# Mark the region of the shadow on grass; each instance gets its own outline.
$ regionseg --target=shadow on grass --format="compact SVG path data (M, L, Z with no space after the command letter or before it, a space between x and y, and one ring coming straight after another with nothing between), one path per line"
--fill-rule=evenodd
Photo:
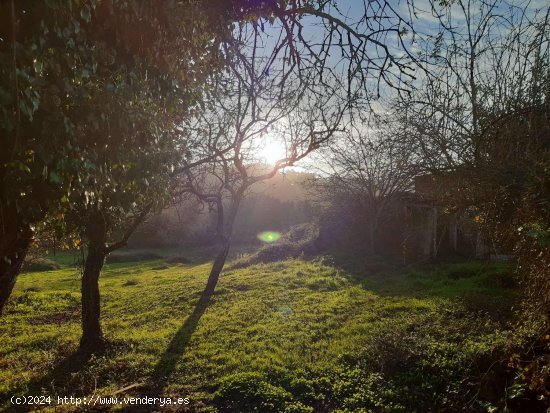
M416 262L405 264L394 258L374 255L346 254L339 253L327 255L323 263L342 270L347 273L350 281L383 296L392 295L400 296L421 297L428 295L439 295L442 286L446 286L450 289L455 288L457 294L464 292L460 289L471 287L485 277L501 278L494 287L505 289L514 287L513 278L509 267L499 263L486 262L477 260L449 260Z
M203 314L207 309L215 289L215 285L207 284L196 305L193 312L185 321L176 333L169 344L156 365L147 383L139 386L139 397L147 396L152 397L161 397L169 379L175 371L178 362L184 354ZM144 405L140 406L126 406L119 410L121 412L132 412L137 413L155 411L151 405Z
M384 290L396 282L398 283L404 280L404 274L410 266L405 265L395 258L391 258L364 253L360 252L336 252L325 255L322 262L324 264L342 270L353 284L357 284L376 293L390 292L388 291L380 291L380 286ZM384 282L379 283L380 279ZM425 269L429 271L428 266Z
M73 374L83 371L92 357L92 353L86 351L78 350L60 361L48 374L30 381L24 388L20 388L10 394L0 394L0 406L5 403L8 403L9 398L14 394L22 394L24 391L25 396L34 395L44 395L52 397L52 403L56 405L57 399L57 393L61 396L67 396L65 392L59 394L59 390L70 390L69 393L74 393L75 389L66 389L69 383ZM35 406L33 405L12 405L15 412L28 412Z
M170 377L174 373L177 364L185 352L202 316L208 307L216 285L208 284L202 293L192 313L186 320L176 333L169 344L156 365L150 378L150 382L148 386L148 393L155 395L161 395Z
M381 297L398 297L418 299L426 299L435 298L447 300L456 304L462 308L464 313L485 314L493 320L505 324L513 317L513 308L519 297L517 293L517 283L510 266L506 263L459 259L453 260L404 264L398 260L386 257L339 253L326 256L324 263L344 271L348 275L350 282Z

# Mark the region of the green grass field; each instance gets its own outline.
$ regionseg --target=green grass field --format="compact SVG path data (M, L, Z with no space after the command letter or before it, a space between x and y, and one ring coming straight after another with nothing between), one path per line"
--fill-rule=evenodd
M101 277L103 329L110 343L105 354L84 361L75 356L80 333L78 273L66 258L62 270L22 274L0 324L0 411L14 409L8 399L12 395L88 396L93 395L170 395L190 398L190 404L180 411L221 412L398 412L457 411L457 405L471 411L486 411L495 389L483 382L508 342L515 287L506 266L473 263L410 267L339 257L324 257L312 261L292 260L224 272L207 309L194 309L206 282L210 263L165 265L163 260L109 264ZM67 405L57 411L74 411L78 408ZM169 405L160 411L179 411Z

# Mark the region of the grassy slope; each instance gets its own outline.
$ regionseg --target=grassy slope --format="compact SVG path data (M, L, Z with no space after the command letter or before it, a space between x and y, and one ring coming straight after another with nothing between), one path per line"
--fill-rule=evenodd
M4 317L0 321L0 400L9 394L37 394L42 387L45 394L66 396L96 393L108 394L134 383L150 383L127 392L131 394L172 394L190 398L193 411L216 411L214 405L230 411L252 411L252 405L262 412L363 411L453 411L480 391L476 378L487 370L487 360L507 341L506 319L513 296L505 269L476 263L418 269L395 269L383 264L349 262L326 259L312 262L294 260L225 272L211 301L191 336L182 328L199 297L206 280L209 264L163 266L161 261L109 265L101 278L103 327L112 343L106 356L92 359L83 368L70 358L79 340L79 280L74 268L21 275ZM482 388L479 398L492 391Z

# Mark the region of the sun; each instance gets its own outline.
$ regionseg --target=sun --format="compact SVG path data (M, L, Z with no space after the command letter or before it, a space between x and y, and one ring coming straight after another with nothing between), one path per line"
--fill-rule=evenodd
M279 160L285 158L286 154L285 148L282 142L272 137L266 137L265 142L259 150L258 155L259 160L266 163L271 165L275 164Z

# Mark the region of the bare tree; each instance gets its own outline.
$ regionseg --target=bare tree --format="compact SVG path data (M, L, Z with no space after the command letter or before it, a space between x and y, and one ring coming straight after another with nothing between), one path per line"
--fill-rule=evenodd
M548 61L550 43L549 8L535 9L528 4L521 7L501 0L482 1L459 0L449 4L430 1L429 12L437 23L426 35L417 37L423 61L427 62L429 69L410 98L397 103L401 119L409 125L409 142L416 147L427 171L453 170L459 165L476 165L483 161L488 129L492 127L494 122L526 111L540 103L536 89L541 86L540 71L534 69Z
M270 1L262 3L260 19L241 24L234 32L235 42L225 44L225 52L231 69L210 88L215 92L197 122L188 126L190 162L178 172L184 177L182 190L191 192L218 212L217 229L220 249L212 269L207 288L214 288L227 257L234 221L241 201L251 186L272 177L281 169L293 165L345 130L345 126L356 116L362 117L376 98L388 87L400 93L410 91L410 83L420 62L409 49L414 32L410 21L403 18L395 7L385 0L364 2L351 5L349 10L343 10L336 0L313 2L297 0L288 2ZM266 171L256 167L258 148L267 139L276 139L284 146L286 154ZM252 6L246 3L237 8L238 16L250 16ZM198 166L193 164L193 159L210 157L211 162Z
M299 67L297 62L288 64L284 56L279 57L282 47L273 47L269 55L261 54L263 47L261 34L257 26L242 27L237 39L250 46L245 57L242 53L242 48L237 52L228 48L227 53L232 59L229 71L215 83L216 95L207 103L208 107L188 128L191 137L195 136L197 153L194 157L210 157L210 161L197 166L191 160L182 171L182 191L192 193L216 212L217 220L216 230L219 247L208 281L207 290L213 291L225 263L230 246L234 222L241 202L253 184L273 178L279 170L293 165L321 146L337 133L342 132L345 121L344 116L350 105L350 97L333 83L316 78L314 73L303 70L296 72ZM260 165L259 149L269 141L278 141L286 154L271 165ZM207 150L210 155L204 154L201 150Z
M413 92L411 99L400 104L400 118L409 125L408 141L422 159L425 170L435 174L449 173L453 182L444 200L450 206L460 209L472 208L476 211L477 221L495 249L518 255L518 271L525 275L527 289L531 295L530 301L539 307L530 314L550 314L548 297L547 266L549 251L547 241L549 231L547 201L549 145L550 77L550 6L545 4L538 8L529 2L521 4L498 0L485 1L459 0L443 4L431 1L429 11L436 20L436 31L423 39L423 52L431 67L420 88Z
M371 122L367 125L356 126L331 143L330 147L325 150L318 166L322 173L315 186L321 204L333 214L348 216L343 218L355 228L360 228L365 239L368 253L377 253L377 236L381 227L395 216L395 208L400 197L412 188L414 175L418 172L414 162L414 152L410 146L402 143L400 136L402 125L385 122Z

